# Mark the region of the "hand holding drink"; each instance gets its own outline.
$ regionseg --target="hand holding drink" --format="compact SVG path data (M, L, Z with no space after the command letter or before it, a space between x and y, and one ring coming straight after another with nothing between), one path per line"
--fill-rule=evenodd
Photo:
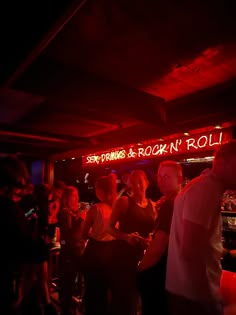
M135 245L139 243L140 244L145 248L148 247L152 240L152 236L150 233L149 236L146 238L143 237L137 232L133 233L132 233L128 235L128 243L132 244L130 245Z

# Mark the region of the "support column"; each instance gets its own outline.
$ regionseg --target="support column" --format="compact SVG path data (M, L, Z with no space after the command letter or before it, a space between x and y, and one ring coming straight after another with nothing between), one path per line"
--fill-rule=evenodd
M48 184L51 186L53 185L54 179L54 163L50 161L40 160L36 160L38 161L33 161L31 165L31 180L34 185L43 184Z
M44 182L44 178L45 164L43 160L36 160L31 163L31 180L32 184L36 185L45 183Z
M50 184L48 185L53 186L54 180L54 163L51 161L46 161L45 164L45 173L44 175L45 183Z

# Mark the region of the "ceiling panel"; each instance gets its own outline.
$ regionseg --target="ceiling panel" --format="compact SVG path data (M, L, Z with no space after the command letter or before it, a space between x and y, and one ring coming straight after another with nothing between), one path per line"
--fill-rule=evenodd
M51 3L47 9L47 1L37 1L35 8L29 11L20 10L20 19L25 26L19 25L20 20L6 14L12 35L7 41L4 36L0 58L0 81L9 89L0 93L0 140L4 149L4 142L12 150L17 145L15 149L40 154L51 154L77 148L80 153L88 151L147 139L194 127L215 123L221 120L235 120L235 94L230 87L224 87L222 95L217 93L226 82L233 82L236 75L236 12L233 8L233 0L166 1L146 0L87 0L85 5L70 16L66 9L71 1L66 4L59 0L58 4ZM46 30L62 15L61 21L46 34ZM82 2L74 0L70 13ZM40 5L40 17L34 20L34 15ZM35 22L29 29L30 19ZM202 91L210 91L205 95ZM217 87L212 91L211 86ZM235 82L231 85L236 88Z
M30 94L23 91L10 89L0 89L0 124L11 124L15 123L23 117L27 113L33 109L44 101L44 98L40 96Z

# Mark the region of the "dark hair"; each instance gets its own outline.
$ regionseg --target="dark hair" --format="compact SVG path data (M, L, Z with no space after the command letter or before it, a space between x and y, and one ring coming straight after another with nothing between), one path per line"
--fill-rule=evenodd
M78 196L78 202L79 200L79 192L77 188L73 186L67 186L64 190L63 194L62 195L61 204L62 208L69 208L69 200L70 200L72 195L75 194Z
M27 170L26 166L22 160L15 156L8 156L0 158L0 188L6 187L11 188L23 188L24 184L28 182L29 178L29 174ZM25 183L22 183L24 179Z
M60 189L64 190L66 187L66 186L65 182L61 180L57 180L56 182L55 180L54 186L54 188L59 189Z
M219 146L215 151L215 152L214 156L215 160L220 159L226 159L226 160L230 158L231 157L236 155L236 140L234 139L230 141Z

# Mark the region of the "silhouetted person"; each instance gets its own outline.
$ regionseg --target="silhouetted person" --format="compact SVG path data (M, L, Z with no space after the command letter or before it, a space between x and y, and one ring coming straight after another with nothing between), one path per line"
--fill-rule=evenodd
M28 251L32 249L32 244L28 227L24 212L17 204L21 200L24 188L28 180L28 173L24 163L15 157L5 157L0 159L0 209L1 213L0 228L1 250L2 263L0 281L0 314L4 314L8 315L11 314L15 298L13 283L16 273L20 271L23 262L28 253Z

